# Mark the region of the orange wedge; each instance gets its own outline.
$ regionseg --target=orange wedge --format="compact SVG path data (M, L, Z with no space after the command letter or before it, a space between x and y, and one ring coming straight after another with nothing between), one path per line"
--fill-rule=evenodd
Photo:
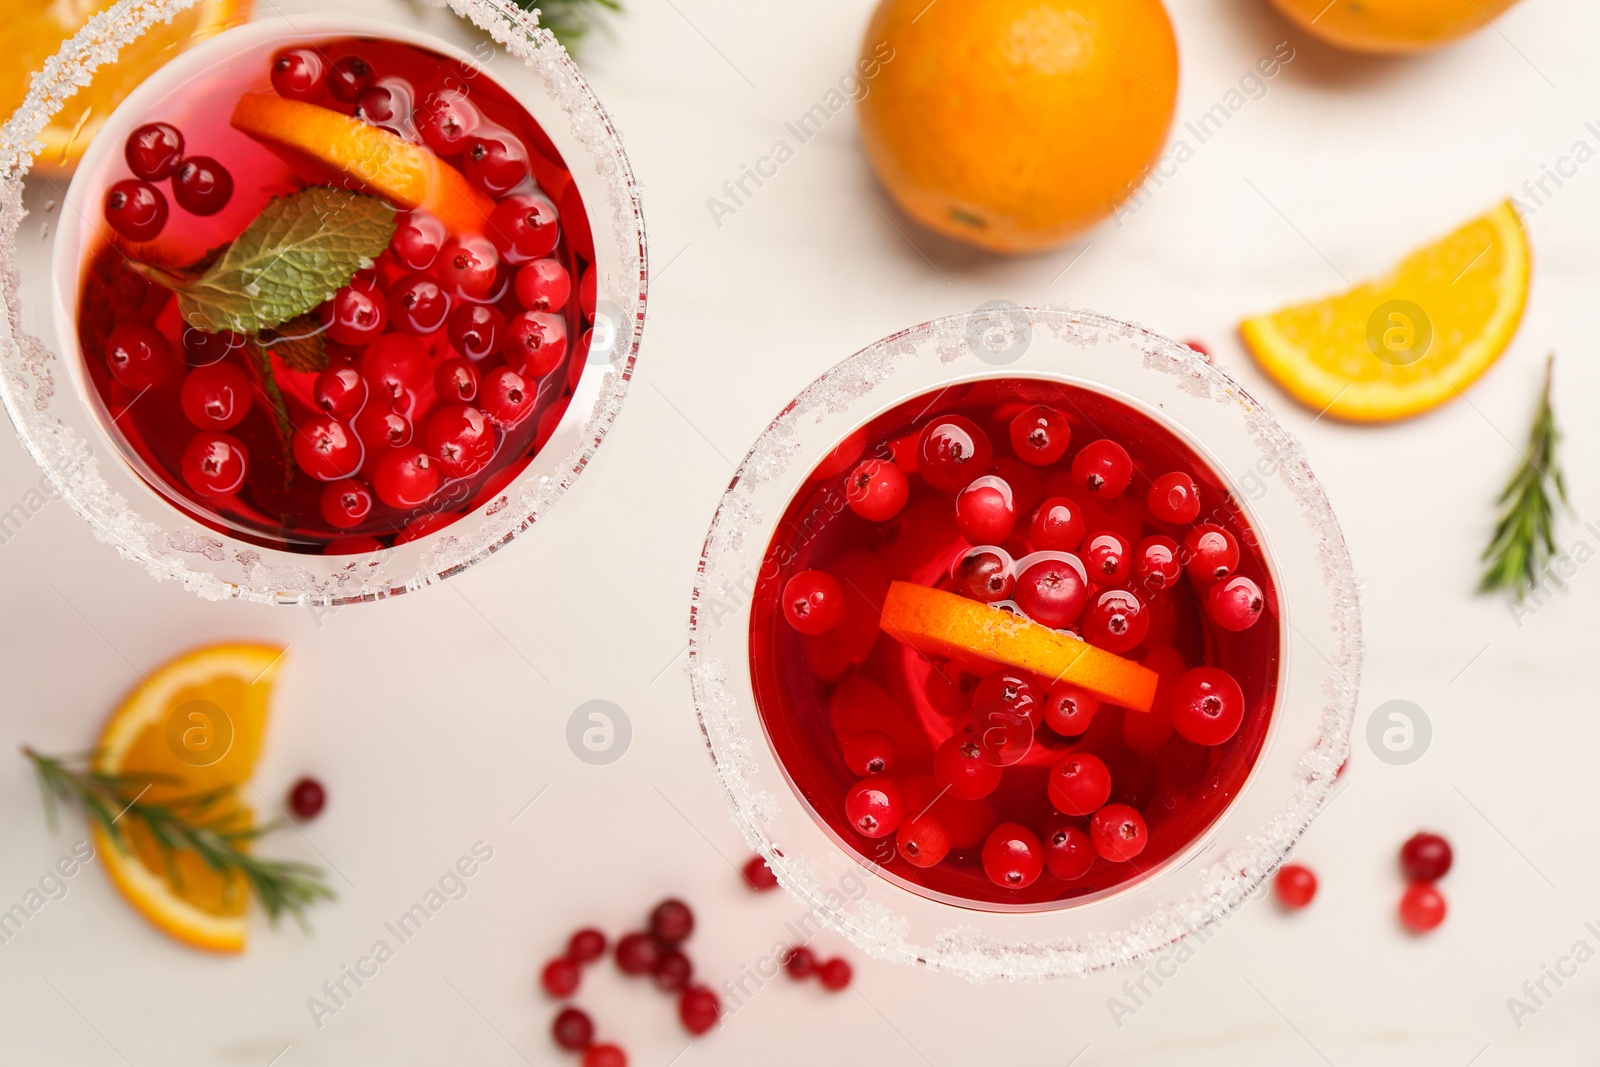
M106 774L162 776L141 795L142 802L159 802L239 785L250 779L259 754L266 723L268 701L284 649L266 645L222 644L197 649L159 667L121 703L101 733L93 769ZM162 931L190 947L223 953L239 953L245 946L248 891L240 876L215 872L194 852L163 853L142 823L131 820L121 825L129 847L126 852L95 826L95 846L114 885L140 914ZM227 820L230 828L249 827L254 816L236 796L230 793L217 800L209 816Z
M248 135L307 155L356 180L407 209L422 209L432 214L454 232L484 232L495 203L475 187L462 174L424 146L413 144L390 132L326 108L265 93L252 93L241 97L234 109L230 124Z
M1158 679L1155 671L1009 612L947 592L896 580L890 586L879 624L885 632L925 654L1011 666L1035 673L1048 679L1074 684L1113 704L1147 713L1153 705Z

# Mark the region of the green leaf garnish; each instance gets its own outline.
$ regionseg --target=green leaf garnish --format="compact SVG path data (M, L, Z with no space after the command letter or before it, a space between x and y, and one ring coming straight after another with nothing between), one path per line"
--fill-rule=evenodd
M324 328L314 316L303 315L258 333L257 344L269 354L278 358L288 369L299 372L319 372L327 367L329 361L325 346Z
M1520 602L1541 582L1541 576L1556 548L1554 532L1555 502L1566 503L1567 498L1564 480L1556 451L1560 436L1551 405L1553 355L1547 364L1544 386L1523 461L1498 499L1499 518L1493 537L1482 558L1487 563L1480 585L1480 593L1506 589Z
M599 11L619 12L622 8L618 0L516 0L517 5L527 10L538 10L540 25L550 30L562 45L569 48L597 24Z

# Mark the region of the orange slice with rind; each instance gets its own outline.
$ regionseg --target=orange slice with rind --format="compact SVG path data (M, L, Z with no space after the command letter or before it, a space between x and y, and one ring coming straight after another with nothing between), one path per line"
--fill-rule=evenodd
M890 585L879 625L886 633L924 654L1013 667L1035 673L1049 680L1074 684L1113 704L1147 713L1154 704L1158 679L1155 671L1021 616L944 591L897 580Z
M435 216L452 232L486 232L494 201L470 184L464 175L426 147L409 142L391 132L317 105L288 99L269 93L249 93L239 98L230 121L234 127L262 141L285 147L317 160L408 209L421 209Z
M257 762L266 725L268 703L284 649L265 644L223 644L204 647L175 658L151 673L115 710L100 736L92 767L98 772L152 780L138 798L144 803L159 803L226 790L249 781ZM95 847L113 884L134 908L155 927L188 946L220 953L238 953L245 947L249 893L240 875L215 872L195 852L175 851L165 855L143 823L132 819L118 824L128 847L120 847L98 826L93 827ZM223 792L205 812L206 822L216 820L231 830L252 826L252 811L232 792Z

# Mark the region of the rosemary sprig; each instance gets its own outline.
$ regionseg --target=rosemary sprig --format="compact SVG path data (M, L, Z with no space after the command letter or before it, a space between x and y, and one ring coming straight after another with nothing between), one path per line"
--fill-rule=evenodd
M1540 576L1555 550L1554 519L1556 501L1566 505L1567 494L1557 454L1560 435L1550 403L1554 355L1547 362L1544 388L1530 433L1525 458L1498 499L1499 519L1492 539L1481 558L1487 564L1480 584L1480 593L1506 589L1520 602L1539 584Z
M125 853L130 847L124 828L131 821L143 824L161 851L170 880L179 883L172 857L182 851L193 852L218 874L234 873L243 878L274 924L287 912L306 930L305 909L319 900L335 898L320 868L305 863L260 858L247 851L246 844L275 828L275 823L257 827L242 823L242 812L215 813L216 802L231 793L231 787L153 803L140 799L152 784L171 784L175 780L162 775L111 775L94 770L85 756L59 757L43 755L24 745L22 752L32 763L40 785L50 827L55 827L57 803L75 804Z
M516 0L517 5L527 10L538 9L540 13L539 24L549 30L563 46L570 48L598 24L598 15L602 9L612 12L621 12L620 0Z

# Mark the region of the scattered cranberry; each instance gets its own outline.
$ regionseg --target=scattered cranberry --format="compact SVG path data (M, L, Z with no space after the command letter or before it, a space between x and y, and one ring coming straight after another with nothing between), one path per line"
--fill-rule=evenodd
M1150 628L1150 613L1137 595L1127 590L1105 590L1096 595L1083 616L1083 637L1093 645L1119 655L1131 651L1143 641Z
M1176 541L1163 535L1152 535L1141 540L1135 550L1134 572L1138 586L1153 593L1169 588L1176 582L1181 573L1180 552Z
M1050 690L1046 699L1044 715L1045 723L1054 731L1064 737L1076 737L1086 732L1100 706L1100 700L1081 688L1065 683L1059 683Z
M925 868L937 865L948 855L951 845L948 831L942 820L931 812L923 812L902 823L896 835L896 846L898 853L914 866Z
M438 278L444 285L468 300L483 300L494 290L499 270L499 258L492 242L480 235L469 234L452 238L442 248L435 269Z
M104 209L106 220L119 234L131 241L141 242L151 240L162 231L168 216L168 207L165 197L155 186L138 179L125 179L111 185L105 196Z
M627 1067L628 1059L623 1049L615 1044L605 1043L593 1045L586 1050L581 1063L581 1067Z
M415 335L425 335L435 332L444 325L451 308L451 298L436 278L429 274L417 272L399 279L390 291L388 301L389 314L397 325Z
M1137 810L1124 804L1108 804L1095 812L1090 821L1090 835L1096 854L1112 862L1125 862L1134 858L1142 852L1148 840L1148 832L1143 818Z
M1042 872L1044 867L1043 846L1033 832L1016 823L1001 823L990 832L982 848L981 859L986 874L995 885L1009 889L1022 889L1032 884Z
M1445 900L1432 882L1418 882L1407 887L1399 904L1399 915L1403 924L1414 933L1426 933L1438 927L1446 916L1447 908Z
M1002 769L986 761L982 748L970 734L957 733L949 738L936 750L934 758L934 775L939 784L948 789L952 797L962 800L976 800L988 796L999 786L1003 773Z
M369 63L357 56L344 56L334 62L326 77L327 89L338 101L348 104L355 104L374 79L374 73Z
M434 388L441 400L449 402L470 402L476 398L480 383L479 373L471 361L460 357L452 357L441 362L434 375Z
M547 375L559 366L567 351L566 321L558 316L541 312L521 312L509 321L504 352L508 364L517 368L526 376L537 378Z
M1048 780L1048 794L1052 804L1063 814L1074 816L1090 815L1104 805L1111 796L1112 776L1104 761L1091 754L1079 752L1070 754L1051 768Z
M1018 607L1037 623L1055 629L1070 625L1081 615L1088 600L1089 590L1083 575L1069 557L1058 559L1042 559L1030 565L1018 576L1013 595Z
M844 593L836 581L823 571L807 570L794 575L785 585L782 596L784 616L794 629L804 634L815 636L825 633L843 620L845 612Z
M1123 584L1132 569L1134 552L1128 540L1119 534L1110 532L1092 534L1083 546L1082 559L1091 580L1097 585L1114 586Z
M535 391L520 374L508 367L500 367L493 371L485 378L482 389L482 408L487 415L503 426L510 427L516 425L532 410L536 396Z
M572 995L578 988L582 977L578 962L568 957L559 957L548 962L542 970L540 981L546 993L553 998L562 999Z
M818 977L824 988L835 992L840 991L848 987L853 977L853 971L848 962L841 958L833 958L822 964L818 970Z
M1185 525L1194 521L1201 507L1199 489L1192 477L1182 472L1170 472L1155 479L1147 493L1147 506L1150 513L1157 521L1177 525Z
M357 526L370 515L374 500L372 492L365 483L357 479L347 478L328 483L323 489L319 502L320 513L329 524L338 529L348 529Z
M777 879L762 856L754 855L746 862L742 870L742 875L747 886L757 892L766 892L777 888L779 883Z
M432 215L419 211L414 211L401 216L390 244L391 248L400 264L412 271L425 271L432 267L446 241L448 233L443 223Z
M661 958L661 946L656 939L645 933L624 934L617 941L617 967L622 973L635 975L648 974L656 969L656 964Z
M377 291L370 288L352 285L339 289L332 300L321 305L317 312L319 320L327 329L327 337L341 344L357 347L367 344L382 334L388 318L386 303Z
M327 93L326 65L320 53L310 48L291 48L278 52L271 63L271 82L276 92L285 98L314 104Z
M959 415L948 415L932 420L920 434L916 450L918 471L931 486L944 492L955 493L970 483L974 477L987 471L992 461L992 447L985 432L967 417Z
M441 478L438 464L425 451L412 447L407 449L397 449L379 459L372 476L373 487L380 500L391 508L412 509L420 506L428 500L438 488Z
M717 1022L721 1012L720 1000L712 990L703 986L695 986L686 990L681 994L679 1002L679 1016L684 1026L691 1034L700 1035L710 1030Z
M137 178L151 183L167 179L182 157L184 142L182 133L172 124L157 122L139 126L125 139L124 154L129 168Z
M557 1045L569 1051L584 1051L593 1043L594 1029L590 1016L576 1008L568 1007L561 1010L556 1016L552 1025L552 1035Z
M1242 631L1254 625L1261 615L1264 607L1263 595L1258 585L1249 578L1237 575L1214 583L1206 595L1206 608L1208 616L1222 629L1235 632Z
M506 333L506 321L502 312L492 305L476 304L462 304L449 313L447 324L447 332L451 345L462 355L475 362L483 360L499 350Z
M783 958L782 965L791 978L801 980L811 976L816 971L817 961L813 952L805 946L796 946L787 950Z
M1095 497L1105 499L1118 496L1127 488L1132 478L1133 468L1131 458L1122 446L1107 438L1088 443L1075 457L1071 466L1071 479Z
M481 123L481 116L464 91L452 89L428 94L416 107L414 115L417 126L425 144L441 157L452 157L465 148L469 138Z
M1317 890L1317 880L1315 874L1306 866L1295 864L1282 866L1274 878L1274 891L1284 907L1295 910L1303 908L1310 904Z
M894 742L888 735L876 730L864 730L844 738L841 748L846 765L855 773L863 777L884 773L893 766L896 752Z
M359 439L347 425L331 416L323 415L306 420L295 431L292 442L292 450L296 463L304 472L321 481L331 481L352 476L360 467L365 453Z
M566 269L554 258L537 259L518 270L515 282L515 291L518 300L525 309L533 311L558 312L564 308L571 292L571 279Z
M846 484L846 500L852 510L863 518L875 522L885 522L897 515L905 505L909 495L909 485L903 472L896 465L876 459L869 459L857 466L851 474Z
M844 802L845 815L853 829L867 838L881 838L894 833L905 816L905 806L898 787L892 780L870 777L859 781L847 791Z
M1019 459L1036 466L1049 466L1061 458L1067 450L1070 440L1070 427L1064 414L1055 408L1045 405L1035 405L1018 414L1009 425L1008 432L1013 451Z
M215 158L204 156L193 156L183 159L172 175L172 192L179 205L190 213L199 216L211 216L222 210L231 199L234 185L230 172Z
M1196 339L1189 339L1179 342L1206 359L1207 363L1211 362L1211 353L1207 345Z
M289 806L296 816L303 820L309 820L317 816L324 808L326 801L325 789L318 780L310 777L302 777L293 784L289 793Z
M518 139L508 133L500 133L493 136L481 136L469 140L464 154L462 168L467 178L494 197L502 197L526 178L529 172L529 161L526 149Z
M1450 871L1453 863L1453 851L1447 840L1440 835L1429 832L1419 832L1405 842L1400 853L1401 868L1407 881L1413 883L1439 881Z
M1085 533L1085 521L1081 507L1067 498L1057 497L1045 500L1036 511L1030 527L1029 538L1034 548L1045 551L1076 552L1081 544Z
M951 574L954 591L966 597L986 603L992 603L1010 598L1015 586L1014 563L1004 550L987 546L967 550L953 562Z
M670 898L659 903L651 913L649 920L650 930L659 941L668 945L675 945L687 940L693 931L695 922L693 913L689 906L676 898Z
M1173 725L1179 735L1196 744L1211 746L1222 744L1233 737L1242 722L1245 709L1245 701L1241 687L1231 675L1218 668L1203 666L1188 669L1174 682L1169 698Z
M592 928L584 928L575 932L569 940L567 952L568 956L581 963L588 963L597 960L604 954L607 944L606 936L602 931Z
M1184 538L1184 562L1189 575L1198 582L1208 584L1229 576L1238 566L1240 553L1237 541L1229 531L1215 524L1200 524L1189 529Z
M1011 488L1003 479L989 474L971 482L957 494L955 507L957 528L969 542L976 545L999 544L1009 536L1016 520L1016 511Z
M560 231L556 209L548 199L535 195L518 195L506 198L496 205L489 219L489 235L503 259L508 263L519 264L550 255L558 243Z
M424 450L438 462L444 473L454 477L468 477L484 469L494 458L496 446L496 433L489 419L479 408L463 403L444 403L432 412L423 427L422 442Z
M685 989L690 983L693 973L692 961L681 950L670 949L662 953L652 971L652 978L656 986L663 991L676 992Z
M237 491L243 483L248 470L248 454L242 442L227 433L202 432L195 435L186 446L181 459L180 468L186 483L196 492L202 495L226 495Z
M1097 856L1089 834L1076 826L1061 824L1052 827L1046 834L1043 841L1045 867L1056 877L1068 881L1079 879L1089 872Z
M189 422L199 429L225 430L237 425L250 410L253 387L246 373L231 363L220 362L193 369L185 377L180 390L180 404Z

